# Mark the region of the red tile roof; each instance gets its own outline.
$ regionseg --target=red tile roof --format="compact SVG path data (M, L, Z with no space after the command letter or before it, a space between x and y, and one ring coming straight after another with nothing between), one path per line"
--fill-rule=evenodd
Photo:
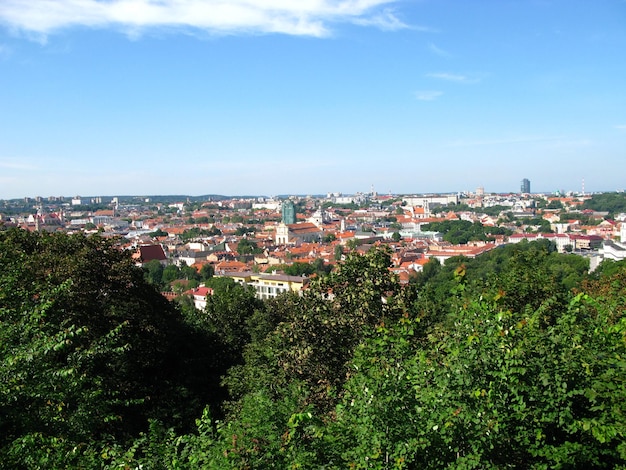
M192 289L186 291L185 294L190 295L196 296L204 298L208 296L209 295L213 295L213 289L205 286L203 286Z

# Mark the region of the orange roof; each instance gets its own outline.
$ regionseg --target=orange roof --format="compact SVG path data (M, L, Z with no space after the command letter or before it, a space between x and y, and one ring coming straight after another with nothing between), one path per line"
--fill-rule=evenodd
M322 230L313 223L299 223L295 224L289 224L288 227L291 232L295 234L300 234L318 232Z
M349 231L345 232L340 232L336 234L336 237L339 239L343 239L354 238L355 234L356 233L352 231Z
M114 212L113 210L109 210L101 209L103 210L98 210L94 212L94 215L99 216L114 216Z
M197 296L201 297L205 297L208 295L213 295L213 289L205 286L201 286L194 289L189 290L185 292L185 294Z
M216 271L245 271L249 268L246 264L238 261L224 261L219 263L215 267Z

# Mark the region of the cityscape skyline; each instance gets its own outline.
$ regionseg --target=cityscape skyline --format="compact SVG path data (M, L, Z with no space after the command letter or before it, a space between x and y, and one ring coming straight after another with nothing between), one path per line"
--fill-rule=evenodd
M110 204L117 204L129 199L151 201L155 198L159 200L172 200L176 198L186 198L196 200L227 199L252 199L268 201L295 198L338 198L358 196L365 197L389 197L396 198L423 195L437 196L452 195L463 197L504 196L555 197L589 197L594 194L618 192L623 192L625 190L586 192L583 180L581 189L567 191L563 189L550 192L536 192L530 191L531 181L525 178L521 182L520 187L516 190L498 192L494 191L486 191L484 187L480 186L471 190L466 190L443 192L425 192L415 191L403 193L380 192L371 187L369 191L344 192L334 191L323 193L278 193L256 194L222 194L214 193L194 194L154 193L114 194L109 193L87 194L47 194L25 195L13 198L0 198L0 201L10 201L23 200L33 202L64 202L71 205Z
M447 193L484 189L494 193L518 192L522 177L530 180L535 193L612 191L625 189L626 96L623 92L626 3L620 0L523 2L432 0L409 2L390 0L349 1L331 0L289 4L234 0L226 10L212 0L73 1L5 0L0 9L0 200L50 195L147 194L224 195L321 194L340 191L350 195L374 187L380 194Z

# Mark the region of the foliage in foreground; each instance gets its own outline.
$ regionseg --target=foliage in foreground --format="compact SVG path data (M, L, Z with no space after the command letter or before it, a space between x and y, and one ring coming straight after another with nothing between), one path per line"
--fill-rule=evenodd
M141 269L135 267L129 253L121 251L109 240L97 236L28 233L17 229L0 233L0 460L9 467L18 466L21 458L33 458L38 452L25 452L25 447L67 442L78 449L96 440L125 443L148 429L148 420L155 419L181 430L190 430L195 418L208 403L220 403L219 375L223 373L214 359L221 348L219 339L202 328L188 321L151 286L145 282Z
M493 275L483 275L486 267L460 260L452 271L442 266L413 286L401 287L387 269L390 257L383 249L349 257L337 272L318 280L303 297L288 295L259 305L238 316L246 296L240 293L232 297L236 309L215 300L209 317L195 317L197 327L218 335L217 317L228 339L220 343L233 365L223 379L231 392L225 418L215 416L215 405L198 414L193 431L180 431L157 416L131 442L107 435L83 439L45 427L13 436L11 442L4 441L0 468L208 468L231 469L341 468L404 469L431 468L626 468L626 302L626 270L620 267L597 279L577 283L575 292L568 289L580 267L543 246L528 244L495 254ZM47 304L39 299L31 306L10 284L24 274L16 263L2 276L1 297L29 309L36 317ZM29 415L22 410L8 415L6 405L16 391L3 384L3 427ZM3 370L21 370L3 350ZM8 307L2 311L3 319L15 313Z

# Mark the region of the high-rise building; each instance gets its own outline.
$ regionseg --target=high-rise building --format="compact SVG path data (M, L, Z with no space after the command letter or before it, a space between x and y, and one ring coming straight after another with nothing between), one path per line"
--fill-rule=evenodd
M531 192L530 185L530 180L526 178L524 178L521 182L521 193L524 194L528 194Z
M282 222L287 225L294 224L296 223L296 211L294 203L289 200L282 203Z

